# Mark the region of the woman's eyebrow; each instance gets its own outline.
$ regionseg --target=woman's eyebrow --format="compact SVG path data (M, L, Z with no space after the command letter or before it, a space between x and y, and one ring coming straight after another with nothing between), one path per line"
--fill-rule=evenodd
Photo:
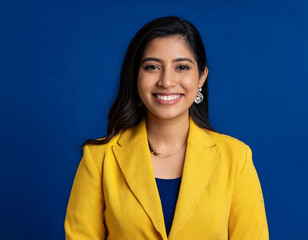
M188 58L177 58L172 61L174 62L179 62L184 61L188 61L192 63L194 62L190 59Z
M143 59L141 63L143 63L147 61L151 61L162 62L162 60L157 58L152 57L148 57L144 59Z
M143 59L141 63L143 63L149 61L163 62L161 59L152 57L148 57L144 59ZM177 58L175 59L171 62L175 62L188 61L192 63L194 63L191 59L187 58Z

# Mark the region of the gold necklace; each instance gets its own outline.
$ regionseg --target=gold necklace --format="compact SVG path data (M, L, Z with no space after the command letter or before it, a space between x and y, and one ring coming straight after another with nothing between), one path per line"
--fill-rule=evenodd
M171 156L176 154L180 152L186 145L186 140L184 143L182 147L178 150L177 151L170 154L163 156L165 155L158 152L154 149L150 143L150 142L148 139L149 147L150 151L153 155L158 156L163 158Z

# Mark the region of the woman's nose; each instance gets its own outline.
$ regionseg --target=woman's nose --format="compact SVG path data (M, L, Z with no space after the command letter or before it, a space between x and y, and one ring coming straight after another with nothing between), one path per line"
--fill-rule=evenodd
M168 88L173 87L177 84L176 77L172 70L170 69L167 69L163 70L160 76L160 78L157 84L160 87Z

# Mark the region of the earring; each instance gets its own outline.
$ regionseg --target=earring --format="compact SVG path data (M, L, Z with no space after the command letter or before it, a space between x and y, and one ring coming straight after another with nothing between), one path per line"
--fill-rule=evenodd
M195 103L199 104L200 103L203 101L203 94L201 93L202 89L203 88L199 88L198 91L198 93L195 99Z
M138 107L141 107L143 104L141 100L139 100L138 103Z

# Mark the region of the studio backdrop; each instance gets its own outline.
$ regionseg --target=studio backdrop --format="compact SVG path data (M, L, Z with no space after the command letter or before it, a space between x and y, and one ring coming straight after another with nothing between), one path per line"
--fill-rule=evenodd
M0 176L0 240L38 239L51 240L64 238L64 218L72 184L82 153L80 147L85 139L104 137L106 132L108 110L114 98L121 66L125 51L132 37L144 24L156 18L169 15L179 16L192 22L200 32L204 42L208 59L209 75L208 80L210 121L215 130L239 139L249 145L252 150L254 163L259 176L263 192L270 236L271 240L308 240L307 216L308 212L307 170L308 121L308 2L304 0L290 1L238 1L234 0L200 1L33 1L0 0L0 7Z

